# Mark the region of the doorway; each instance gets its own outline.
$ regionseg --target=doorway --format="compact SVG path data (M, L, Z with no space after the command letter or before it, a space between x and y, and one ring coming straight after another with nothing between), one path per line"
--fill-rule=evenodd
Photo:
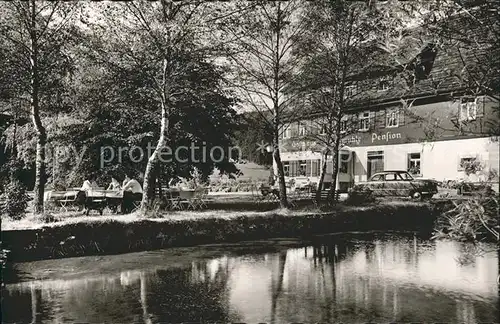
M371 151L367 152L367 179L369 180L375 173L384 171L384 156L383 151Z

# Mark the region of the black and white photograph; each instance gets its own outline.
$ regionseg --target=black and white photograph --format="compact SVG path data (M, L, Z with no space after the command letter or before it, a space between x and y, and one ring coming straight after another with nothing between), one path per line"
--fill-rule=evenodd
M1 323L145 323L185 324L392 323L500 323L499 291L500 69L500 2L496 0L407 0L224 1L190 0L76 1L0 0L0 123Z

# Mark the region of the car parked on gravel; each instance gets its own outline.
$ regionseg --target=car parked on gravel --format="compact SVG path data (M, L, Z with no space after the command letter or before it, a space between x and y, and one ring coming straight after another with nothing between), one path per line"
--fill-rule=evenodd
M385 171L374 174L368 181L356 183L352 189L354 191L362 189L368 189L372 191L374 196L391 196L410 197L416 199L421 199L430 198L438 192L438 183L436 180L426 179L415 179L406 171L394 170L396 171Z

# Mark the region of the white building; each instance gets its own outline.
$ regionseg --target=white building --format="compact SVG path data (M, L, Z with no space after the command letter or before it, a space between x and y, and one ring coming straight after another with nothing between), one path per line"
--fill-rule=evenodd
M462 85L454 81L442 82L435 86L437 76L443 77L444 66L448 69L449 54L441 56L433 49L426 48L417 58L421 59L420 65L431 64L424 69L429 72L417 82L410 93L402 91L405 80L395 71L391 72L392 79L388 79L387 74L369 75L359 86L355 80L349 86L349 95L356 91L363 94L356 100L349 100L345 121L351 127L343 127L343 148L339 165L337 187L341 192L346 190L355 182L368 180L375 172L386 170L407 170L416 177L431 178L440 181L461 180L478 181L486 178L490 172L499 172L499 145L498 141L499 103L490 97L482 95L473 95ZM305 115L284 124L280 142L281 158L283 162L286 180L304 176L314 183L319 181L322 160L322 148L315 139L322 134L321 123L316 122L322 118L321 114ZM468 162L474 162L480 165L481 172L467 175L464 169ZM325 178L325 189L331 185L332 177L332 163L330 155ZM422 58L427 55L433 57L426 61ZM404 103L400 100L403 96L407 99ZM276 164L274 170L277 175Z

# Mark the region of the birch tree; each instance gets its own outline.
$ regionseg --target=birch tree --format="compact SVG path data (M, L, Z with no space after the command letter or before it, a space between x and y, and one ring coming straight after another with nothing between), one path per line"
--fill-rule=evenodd
M295 90L302 94L307 98L304 103L306 107L305 113L322 116L313 121L322 132L309 135L310 139L321 143L324 147L323 152L323 162L316 194L317 202L320 198L320 192L323 185L329 153L333 155L333 165L332 184L329 195L331 199L336 190L336 181L338 173L339 154L342 139L356 131L356 120L348 117L349 104L361 97L362 89L356 85L357 77L363 74L372 65L377 63L373 55L376 48L374 41L376 36L384 26L382 16L378 15L374 8L363 2L327 1L318 1L308 3L306 14L303 18L304 22L307 26L307 32L301 40L297 55L304 57L304 63L301 67L300 79L297 83Z
M177 103L186 98L187 93L197 94L191 78L196 77L196 70L202 69L203 64L217 65L217 54L223 45L217 33L217 25L232 14L232 6L202 1L163 1L155 2L131 2L104 5L106 11L101 20L104 24L101 32L114 44L118 54L116 64L119 70L121 65L139 66L143 74L144 84L139 91L144 92L153 99L151 103L159 106L160 131L154 149L147 162L144 174L143 195L141 210L146 211L153 196L153 191L159 165L159 156L169 144L176 125L173 119L178 107Z
M253 6L251 11L239 16L224 28L227 36L236 39L233 44L227 55L234 70L234 79L232 85L238 88L249 109L256 111L272 132L273 158L276 166L279 186L280 204L283 208L288 207L285 178L280 149L278 145L280 135L283 130L284 117L289 114L297 95L285 93L287 88L291 85L295 76L299 58L292 53L297 38L304 33L304 25L299 18L303 7L302 3L298 1L278 1L274 2L256 2Z
M16 74L13 92L19 97L28 101L31 120L36 133L36 147L34 197L34 213L41 213L43 209L43 201L46 178L45 148L47 139L47 133L41 117L44 112L48 112L53 104L45 96L54 85L54 81L62 77L59 70L64 63L63 46L67 42L70 32L69 23L77 12L78 7L76 3L53 1L20 1L4 2L0 4L1 15L0 20L0 38L9 50L10 54L10 64L15 67Z

